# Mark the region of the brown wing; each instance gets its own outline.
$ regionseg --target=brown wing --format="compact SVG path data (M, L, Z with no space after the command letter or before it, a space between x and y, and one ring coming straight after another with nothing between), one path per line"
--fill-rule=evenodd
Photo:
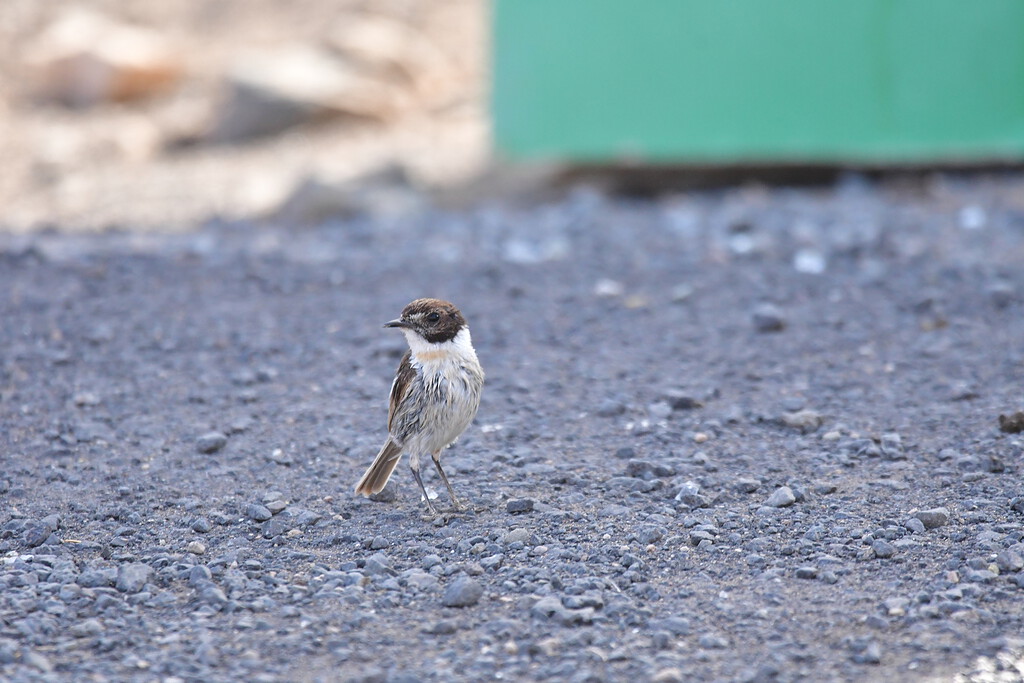
M393 423L396 412L406 395L416 374L415 370L411 364L411 351L406 351L397 370L390 393L389 404L388 431L392 431Z

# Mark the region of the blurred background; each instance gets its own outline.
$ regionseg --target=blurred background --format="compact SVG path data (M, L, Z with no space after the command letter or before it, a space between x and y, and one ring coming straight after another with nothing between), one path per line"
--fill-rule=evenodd
M218 217L310 222L359 210L407 211L422 200L422 191L456 186L479 173L489 151L486 110L487 22L483 0L159 0L5 0L0 3L0 201L0 226L17 231L50 226L66 229L115 227L179 229Z
M810 169L812 179L839 169L1015 167L1024 155L1024 4L1016 0L865 0L858 2L790 0L781 7L755 2L557 0L535 3L510 0L177 0L4 0L0 5L0 178L1 226L8 230L185 227L220 218L306 224L359 213L402 215L430 202L461 202L543 186L553 168L612 174L621 186L639 181L645 191L692 178L755 168L791 172Z

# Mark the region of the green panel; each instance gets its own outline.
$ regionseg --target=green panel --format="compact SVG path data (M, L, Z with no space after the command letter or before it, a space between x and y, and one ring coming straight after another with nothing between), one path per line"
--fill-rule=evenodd
M902 161L1016 159L1024 153L1024 0L521 0L494 0L494 92L495 141L507 156L600 160L623 159L692 162L772 161Z

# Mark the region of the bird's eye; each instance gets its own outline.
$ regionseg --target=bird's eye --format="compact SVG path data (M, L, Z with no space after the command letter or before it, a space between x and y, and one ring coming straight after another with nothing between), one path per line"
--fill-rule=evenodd
M428 322L435 323L440 320L440 314L435 311L427 315Z

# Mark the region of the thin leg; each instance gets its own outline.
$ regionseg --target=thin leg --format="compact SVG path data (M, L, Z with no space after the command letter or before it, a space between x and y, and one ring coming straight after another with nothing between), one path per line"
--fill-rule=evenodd
M422 480L420 472L419 455L413 452L410 456L410 467L414 477L421 491L427 506L434 515L438 514L437 510L430 499Z
M440 452L436 452L432 454L432 459L439 475L447 489L453 505L456 510L466 510L465 506L458 499L449 481L440 464Z

